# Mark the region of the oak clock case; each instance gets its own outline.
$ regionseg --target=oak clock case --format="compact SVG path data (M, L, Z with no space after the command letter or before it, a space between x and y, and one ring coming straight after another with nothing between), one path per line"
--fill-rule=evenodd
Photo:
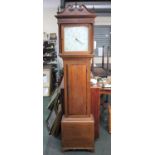
M64 114L61 123L61 133L62 149L64 150L81 149L94 150L94 119L91 113L90 104L90 62L92 57L93 45L93 27L94 19L96 15L88 11L84 5L77 6L73 6L69 5L62 12L58 12L56 16L58 20L59 36L59 46L60 56L62 57L64 66L64 98L65 102L64 109Z

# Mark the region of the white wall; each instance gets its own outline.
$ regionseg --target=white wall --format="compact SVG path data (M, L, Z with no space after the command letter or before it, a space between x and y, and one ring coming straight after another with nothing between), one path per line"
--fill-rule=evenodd
M55 16L57 12L57 9L44 8L43 13L43 32L52 33L57 33L58 36L58 31L57 18L56 20Z

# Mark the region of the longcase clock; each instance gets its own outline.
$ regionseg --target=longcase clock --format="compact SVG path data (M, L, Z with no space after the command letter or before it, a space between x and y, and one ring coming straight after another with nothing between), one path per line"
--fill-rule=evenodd
M59 36L59 45L60 57L62 57L64 65L64 86L65 102L64 115L61 122L62 146L62 150L77 149L83 149L94 150L94 119L91 113L90 104L90 62L93 55L93 27L94 19L96 16L95 14L87 10L87 8L83 5L78 6L76 5L68 5L62 12L58 12L56 16L58 20Z

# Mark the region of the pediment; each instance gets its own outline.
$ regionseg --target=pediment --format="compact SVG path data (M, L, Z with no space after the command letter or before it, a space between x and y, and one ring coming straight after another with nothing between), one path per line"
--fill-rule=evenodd
M88 10L85 5L68 5L63 11L59 12L58 11L56 17L58 18L62 18L66 17L70 18L75 17L81 17L85 18L90 17L96 17L95 13L91 11Z

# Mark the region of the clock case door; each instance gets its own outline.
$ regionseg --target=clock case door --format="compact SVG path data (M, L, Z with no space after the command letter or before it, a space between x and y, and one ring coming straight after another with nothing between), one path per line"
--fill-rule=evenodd
M64 59L64 78L65 96L65 116L70 117L83 117L90 116L90 59L88 58L74 58L74 59L72 59L68 58Z
M60 43L61 45L60 49L60 53L66 55L88 55L93 53L94 52L90 49L93 49L93 38L91 37L93 34L93 32L91 24L62 24L61 27L61 34ZM88 27L88 51L65 51L64 44L65 43L64 40L64 28L67 27L81 27L79 26L83 27L82 26ZM74 40L73 43L74 45Z

